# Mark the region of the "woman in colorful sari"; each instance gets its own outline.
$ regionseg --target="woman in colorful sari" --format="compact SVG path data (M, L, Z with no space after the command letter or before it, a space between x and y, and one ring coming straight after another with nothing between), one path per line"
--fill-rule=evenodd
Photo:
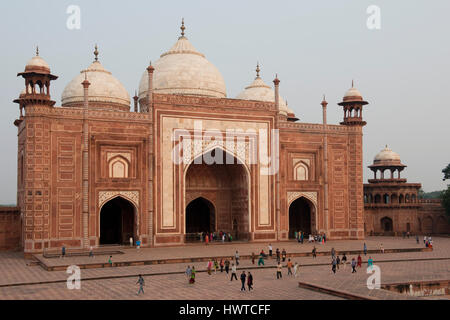
M211 275L211 271L212 267L213 264L211 260L210 259L207 265L208 275Z
M195 276L196 270L195 272L195 267L193 266L191 270L191 275L189 281L190 285L191 284L195 283Z

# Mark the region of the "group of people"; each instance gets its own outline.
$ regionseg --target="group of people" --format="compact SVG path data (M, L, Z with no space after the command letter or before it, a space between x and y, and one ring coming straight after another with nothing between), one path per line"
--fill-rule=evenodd
M347 261L347 257L344 251L343 255L341 259L336 253L336 249L335 251L334 246L331 250L331 255L332 259L331 264L333 273L336 274L336 271L339 270L339 265L343 265L344 270L346 269ZM357 272L356 267L362 268L362 258L360 254L359 253L356 259L353 257L350 264L352 269L352 273L356 273ZM373 261L372 257L369 256L369 258L367 262L369 268L373 266ZM364 243L363 248L364 255L367 255L367 247L366 243ZM381 243L380 248L382 253L384 253L383 245ZM315 255L313 251L313 258L314 256ZM314 249L312 250L315 250L315 246Z
M433 246L433 242L431 236L424 236L424 241L423 239L425 246L425 247L430 248L434 247Z
M206 245L211 242L216 241L228 242L232 242L233 238L232 234L221 231L219 232L204 232L201 234L201 238L202 242L204 240Z

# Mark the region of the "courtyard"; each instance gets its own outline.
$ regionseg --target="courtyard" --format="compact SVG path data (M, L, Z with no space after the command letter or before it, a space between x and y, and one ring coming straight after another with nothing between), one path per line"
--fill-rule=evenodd
M433 238L433 250L425 251L422 238L416 243L415 237L406 238L398 237L369 237L364 240L340 240L328 241L325 245L310 243L299 244L294 241L272 243L273 249L286 249L288 257L300 264L299 272L297 278L287 275L287 268L282 268L283 279L276 280L276 259L266 258L264 266L257 267L257 258L254 265L249 257L253 251L256 255L262 250L268 253L268 243L193 244L182 247L160 248L120 248L121 254L112 255L113 267L107 264L110 255L97 255L92 258L86 257L45 258L41 255L36 257L41 261L41 266L23 258L23 252L5 252L0 254L0 299L5 300L96 300L100 299L125 300L133 299L152 300L218 300L337 300L350 298L395 300L400 299L448 299L448 296L414 297L381 289L367 289L367 278L371 275L366 273L367 259L371 256L381 271L381 284L402 283L425 281L450 280L450 238L442 237ZM209 275L206 271L207 259L215 257L233 256L238 249L241 260L237 270L237 276L243 271L250 271L254 278L254 291L240 292L240 281L230 281L230 275L218 271ZM350 264L340 267L334 275L331 271L330 258L331 247L340 255L345 251L349 260L357 257L357 250L362 251L365 242L369 252L367 256L361 253L364 265L352 274ZM68 290L66 281L69 276L64 269L70 265L78 265L81 269L81 289ZM197 271L196 284L188 284L184 271L188 265L194 265ZM139 274L143 274L145 281L144 294L137 295L138 287L136 283ZM309 255L315 245L319 256L315 259ZM44 267L60 267L48 272ZM298 283L308 284L309 288L300 287ZM381 243L386 253L381 253L380 248ZM134 263L129 266L119 266Z

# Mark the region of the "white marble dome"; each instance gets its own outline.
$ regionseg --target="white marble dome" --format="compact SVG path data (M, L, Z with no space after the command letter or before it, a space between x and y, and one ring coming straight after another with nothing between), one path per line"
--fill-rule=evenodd
M382 161L400 162L400 157L398 153L394 152L386 145L386 147L377 154L374 159L374 163L376 163Z
M358 89L357 89L353 87L351 88L345 93L344 97L362 97L362 96Z
M127 91L120 81L114 77L111 73L105 69L99 61L94 61L86 70L82 70L65 88L62 94L62 106L78 105L84 101L84 91L81 83L85 80L85 74L87 74L87 79L90 83L88 91L88 102L96 104L101 104L107 107L109 103L113 108L116 106L125 111L130 109L130 97Z
M271 102L275 102L275 91L260 78L258 73L257 76L253 82L253 83L246 87L241 93L236 96L236 99L248 100L261 101ZM279 99L279 103L280 113L286 115L289 113L295 113L290 109L288 108L285 100L280 96ZM259 67L256 71L259 72Z
M38 68L42 68L48 70L49 74L50 72L50 68L48 64L44 59L37 55L33 57L27 62L27 63L25 67L25 71L31 71L37 67Z
M154 63L153 88L155 93L191 95L224 98L226 97L226 89L225 82L221 74L217 68L205 58L203 54L197 51L185 36L181 36L172 48L167 52L161 55L159 60ZM139 98L141 99L146 97L148 89L148 74L145 70L139 83Z

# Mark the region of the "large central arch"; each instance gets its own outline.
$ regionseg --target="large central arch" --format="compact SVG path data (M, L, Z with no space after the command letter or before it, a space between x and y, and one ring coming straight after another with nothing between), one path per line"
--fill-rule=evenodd
M195 226L187 224L191 200L195 200L198 198L208 199L214 209L214 225L211 224L209 232L217 232L221 231L232 234L234 239L243 240L249 240L250 224L250 205L249 201L250 193L250 178L248 170L245 164L229 153L220 148L216 148L199 156L190 163L185 172L185 198L186 206L185 233L196 228ZM216 161L209 161L214 158Z

